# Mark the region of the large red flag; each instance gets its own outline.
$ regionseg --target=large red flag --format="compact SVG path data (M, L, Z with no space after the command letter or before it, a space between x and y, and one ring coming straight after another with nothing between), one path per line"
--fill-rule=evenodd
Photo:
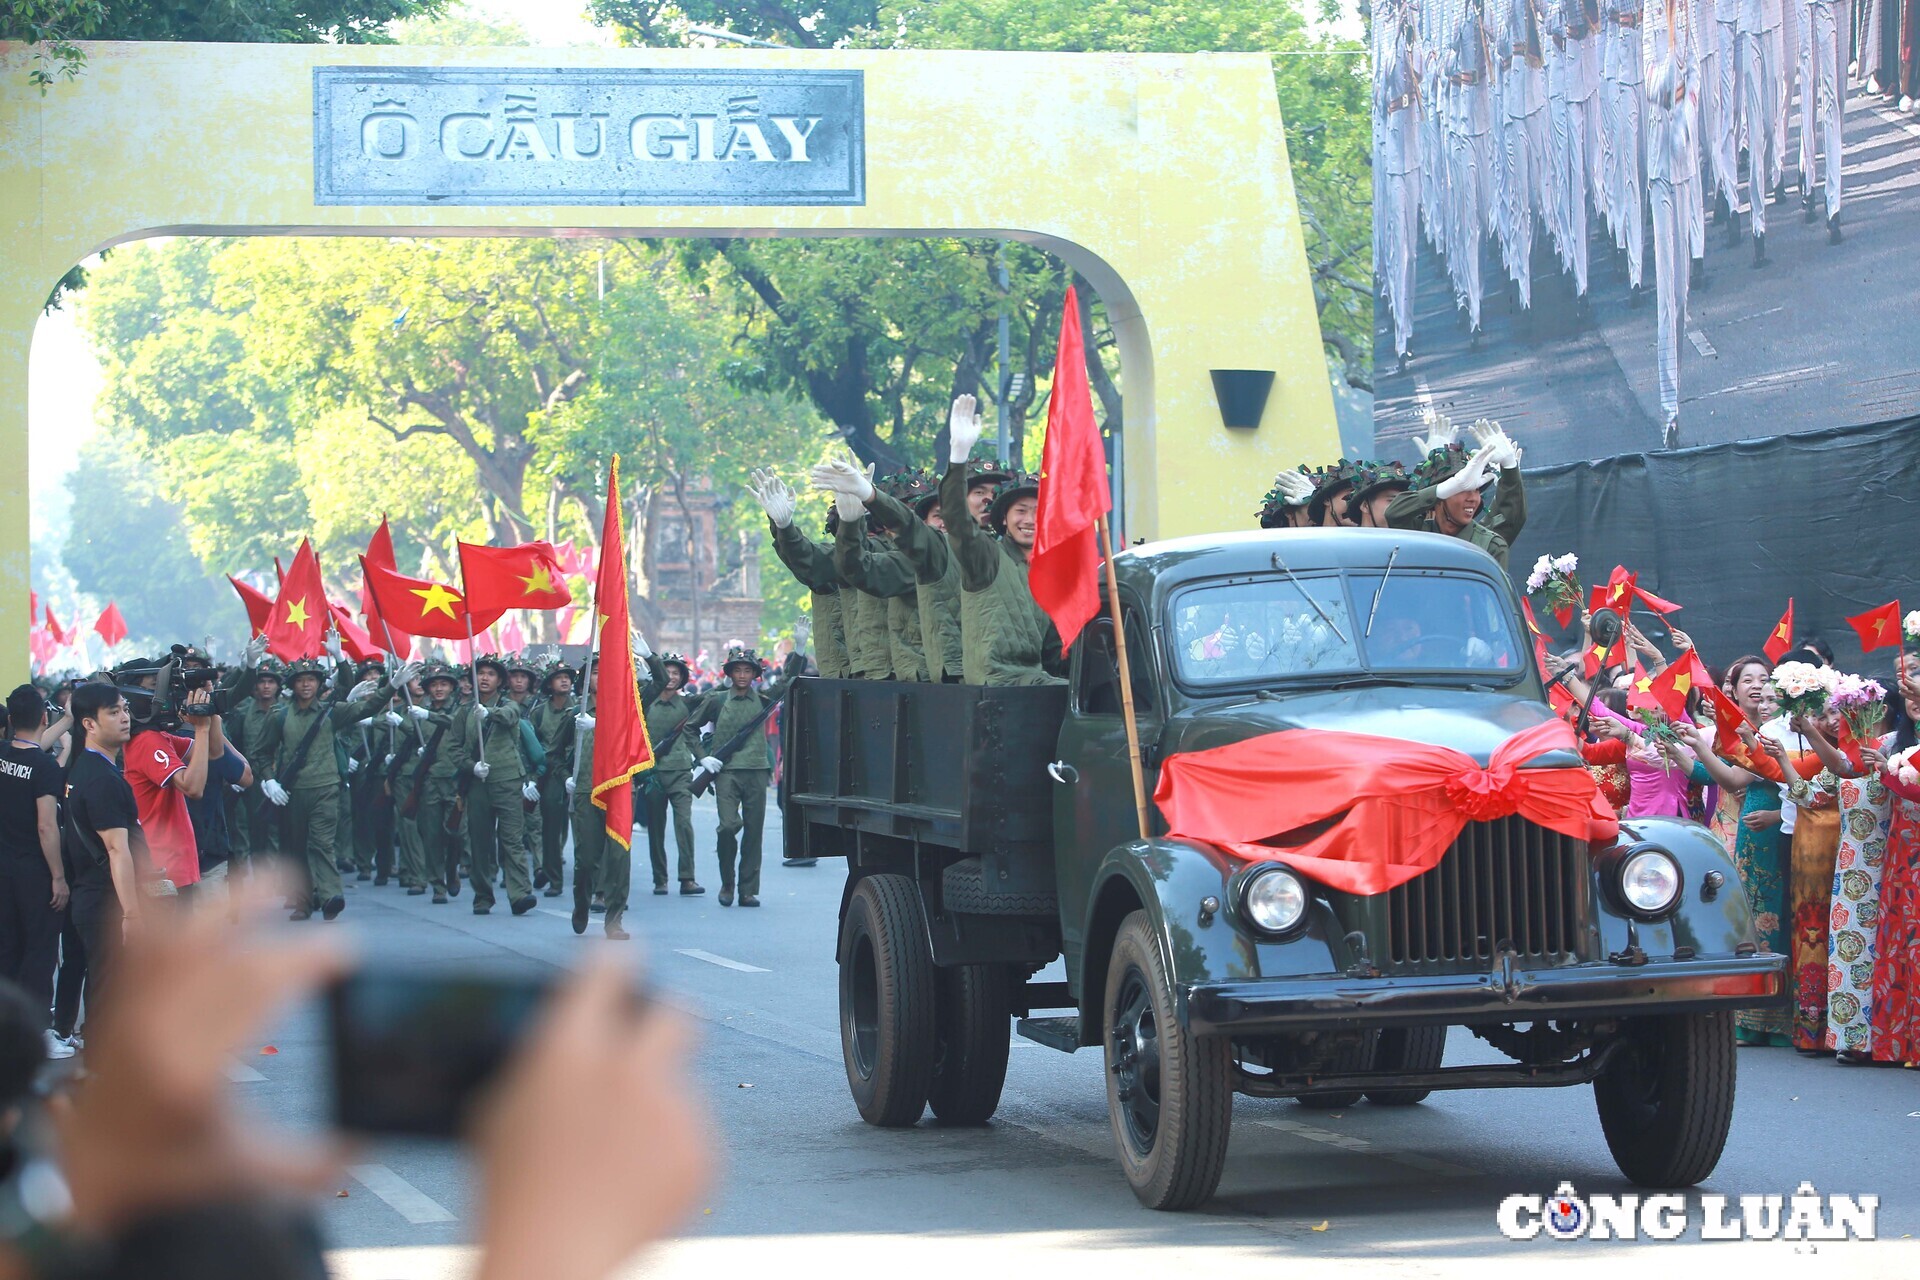
M361 562L367 585L377 602L381 617L391 626L412 635L464 642L471 631L476 633L490 626L499 614L475 616L470 621L465 597L457 589L434 581L409 577L371 563L363 556Z
M1899 647L1903 641L1901 604L1897 599L1879 607L1845 619L1859 635L1863 651L1870 651L1883 647Z
M611 468L602 541L601 565L596 586L597 618L595 720L592 768L592 803L603 810L606 835L623 849L630 848L633 820L632 777L653 767L654 759L640 707L631 639L628 591L616 454Z
M510 608L553 610L571 603L572 597L553 546L541 540L504 548L459 543L463 583L470 608L477 615L493 613L496 617Z
M1771 662L1778 663L1784 655L1792 646L1794 603L1790 596L1785 612L1762 646L1762 651Z
M258 637L265 634L271 615L274 602L263 593L231 575L226 576L243 603L249 622L251 636Z
M329 620L328 603L318 562L309 540L304 539L284 577L265 630L268 652L285 661L320 657L324 650L323 638Z
M363 584L359 609L366 622L367 631L374 641L404 660L412 653L412 636L381 615L370 584L363 570ZM397 565L388 520L384 515L382 521L370 540L363 561L397 573Z
M1092 406L1076 293L1070 284L1066 294L1043 452L1039 485L1036 538L1030 559L1029 584L1034 598L1051 617L1067 651L1100 606L1099 582L1101 555L1095 521L1112 510L1105 458Z
M110 600L109 604L97 619L93 629L109 647L117 645L125 639L128 633L124 619L115 602Z
M346 607L334 602L329 602L330 615L341 639L343 653L356 663L382 660L384 649L373 640L371 636L353 620L351 613Z
M49 603L45 608L44 614L46 629L49 635L57 646L64 646L70 643L74 637L61 625L53 614Z

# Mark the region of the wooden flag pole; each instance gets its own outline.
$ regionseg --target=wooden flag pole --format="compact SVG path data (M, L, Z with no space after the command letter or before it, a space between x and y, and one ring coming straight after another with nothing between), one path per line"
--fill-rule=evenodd
M1139 833L1143 840L1150 838L1150 820L1132 688L1127 638L1118 594L1114 546L1107 518L1104 513L1095 518L1102 544L1109 610L1115 633L1118 669L1128 746L1129 759Z

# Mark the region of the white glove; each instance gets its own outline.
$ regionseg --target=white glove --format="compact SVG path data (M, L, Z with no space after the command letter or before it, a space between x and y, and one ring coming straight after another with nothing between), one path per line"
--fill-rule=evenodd
M1314 486L1309 476L1296 470L1282 471L1277 477L1275 485L1289 506L1299 506L1307 504L1313 496Z
M723 762L717 757L709 755L703 758L700 763L703 770L709 774L716 774L724 769Z
M350 757L347 762L347 773L350 775L356 774L359 770L360 766L360 762Z
M1482 449L1471 455L1460 471L1437 486L1435 491L1438 498L1445 499L1484 487L1487 479L1487 472L1492 462L1490 450Z
M392 752L384 756L383 765L383 770L390 770L394 764L397 757Z
M390 726L397 727L403 724L404 718L396 711L390 710L381 717Z
M358 701L371 695L379 686L380 682L376 679L368 679L360 682L352 687L347 698L349 702Z
M1498 469L1506 469L1518 465L1519 449L1497 424L1488 419L1479 419L1470 428L1477 441L1476 453L1483 450L1488 452L1490 467Z
M396 688L403 688L411 683L413 679L417 677L422 668L422 664L417 661L406 661L396 668L389 678L391 684Z
M590 714L582 713L575 716L577 729L590 730L595 727L596 720L594 716Z
M261 784L262 794L275 806L285 807L289 802L289 797L283 786L273 779L266 779Z
M576 790L576 778L569 776L565 781L565 789L566 793L569 797L573 796Z
M634 653L639 657L643 658L650 656L653 652L643 636L636 630L630 630L630 636Z
M863 519L867 513L864 503L855 495L845 492L835 493L834 505L842 523L850 523Z
M487 719L492 712L488 705L477 701L474 705L475 714L483 721Z
M243 650L241 661L241 665L246 668L252 668L258 666L266 651L267 641L265 635L252 637Z
M757 469L752 472L752 480L749 487L773 524L778 528L784 529L792 525L794 511L794 498L787 485L768 469Z
M971 395L961 395L954 400L950 410L949 427L950 434L949 463L965 463L984 431L983 419L977 408L977 399Z
M524 799L530 801L537 801L539 797L539 789L536 781L529 779L523 784L522 793Z
M473 777L484 782L490 774L490 765L484 761L478 761L472 767Z
M873 482L874 467L870 463L863 472L850 452L838 457L830 457L812 469L811 480L815 489L841 493L850 493L863 504L872 500L875 493Z
M323 644L324 651L337 663L344 661L342 642L337 630L329 629L325 634Z
M1453 443L1457 437L1457 430L1449 418L1429 409L1424 417L1427 435L1413 437L1414 444L1421 452L1423 457L1437 449L1442 449Z
M423 721L429 718L431 714L430 708L421 704L409 704L407 714L416 721Z

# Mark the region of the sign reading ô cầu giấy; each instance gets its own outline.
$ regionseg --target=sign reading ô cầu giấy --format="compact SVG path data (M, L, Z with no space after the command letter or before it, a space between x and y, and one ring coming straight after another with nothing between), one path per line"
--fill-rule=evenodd
M679 70L648 68L392 68L324 66L313 68L314 178L316 204L715 205L860 205L865 203L864 85L858 70Z

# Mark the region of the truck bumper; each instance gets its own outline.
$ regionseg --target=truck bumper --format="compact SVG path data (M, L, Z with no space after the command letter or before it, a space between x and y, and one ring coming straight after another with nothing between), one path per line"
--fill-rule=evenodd
M1785 999L1788 958L1764 952L1751 957L1702 958L1637 965L1589 964L1537 970L1500 969L1488 974L1261 979L1193 985L1187 992L1188 1023L1199 1034L1253 1035L1335 1027L1524 1022L1548 1019L1636 1016L1762 1007Z

